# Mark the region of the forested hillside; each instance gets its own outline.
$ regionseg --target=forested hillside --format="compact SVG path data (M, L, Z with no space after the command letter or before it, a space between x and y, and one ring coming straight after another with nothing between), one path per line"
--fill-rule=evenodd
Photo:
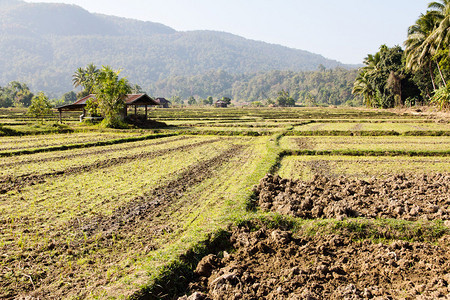
M329 70L323 69L319 71L294 72L290 71L273 71L248 74L233 74L223 71L211 71L206 74L188 77L173 77L159 81L151 86L149 93L153 95L164 95L172 97L177 96L184 100L191 96L205 99L209 96L224 97L229 97L238 102L246 102L274 100L280 91L285 90L296 101L310 105L319 104L327 104L338 105L350 101L354 98L351 93L353 85L358 71L339 68Z
M91 63L98 65L110 65L114 68L121 68L130 81L139 85L148 91L157 81L176 76L200 76L212 71L221 70L233 75L266 71L279 70L298 72L318 69L321 64L326 68L347 67L340 63L309 52L247 39L223 32L205 31L178 32L171 28L160 24L89 13L78 6L61 4L33 4L12 0L0 0L0 80L0 86L12 81L26 82L33 91L42 90L53 96L59 96L63 93L72 90L71 77L76 69Z

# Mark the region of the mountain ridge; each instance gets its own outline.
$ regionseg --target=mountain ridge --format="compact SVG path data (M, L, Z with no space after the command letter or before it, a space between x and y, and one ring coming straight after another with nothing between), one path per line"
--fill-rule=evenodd
M320 65L330 69L338 67L349 68L353 67L311 52L244 38L230 33L209 30L179 31L163 24L88 12L80 6L54 3L29 3L17 0L0 0L0 50L3 54L0 58L0 86L14 80L27 82L33 90L43 90L49 93L59 94L72 90L71 77L75 70L88 64L107 65L124 70L123 74L132 82L140 85L145 89L159 80L174 76L189 76L201 74L214 70L223 70L234 74L276 70L306 71L318 69Z

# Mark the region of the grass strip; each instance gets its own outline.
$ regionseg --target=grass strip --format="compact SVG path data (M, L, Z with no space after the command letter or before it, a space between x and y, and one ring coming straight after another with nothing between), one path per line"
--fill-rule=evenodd
M88 143L73 144L48 147L43 148L27 149L5 152L0 152L0 157L6 157L46 152L61 151L73 149L85 148L101 146L112 145L133 142L147 140L169 137L179 135L175 133L171 133L169 134L158 134L148 135L137 137L133 137L118 139L104 141L100 141Z

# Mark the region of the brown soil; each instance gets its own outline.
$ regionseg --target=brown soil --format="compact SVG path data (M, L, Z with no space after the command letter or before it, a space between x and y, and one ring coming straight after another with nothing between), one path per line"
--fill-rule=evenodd
M312 139L304 137L305 138L296 138L294 139L299 149L313 149L315 145L314 141Z
M282 214L309 219L324 218L334 218L341 219L349 217L380 218L393 218L413 221L421 219L430 220L438 219L445 220L450 220L450 174L436 174L426 175L404 174L391 176L385 179L372 179L368 181L351 179L343 177L333 178L317 175L309 182L285 179L269 174L263 178L255 189L257 200L256 204L264 210L275 211Z
M433 119L437 122L447 123L450 122L450 112L448 109L447 111L443 110L438 110L437 108L430 106L417 106L419 107L405 108L395 108L389 109L387 110L400 115L402 115L409 114L419 116L425 116L431 119Z
M94 164L87 165L68 168L64 170L40 174L32 174L21 176L8 176L0 177L0 195L12 190L19 190L26 186L30 186L38 184L45 183L47 179L61 176L93 171L99 169L111 167L115 165L123 164L137 159L158 157L174 151L183 151L218 141L218 139L209 140L182 146L150 152L145 152L130 156L106 159L98 161Z
M178 299L368 299L447 299L450 295L450 241L447 235L440 239L438 246L427 243L393 241L389 244L375 243L369 240L353 241L348 237L335 235L323 236L294 236L288 231L268 229L263 227L256 231L246 226L233 229L230 240L236 250L230 254L224 252L220 257L212 254L205 257L199 262L195 272L195 280L191 283L187 295Z

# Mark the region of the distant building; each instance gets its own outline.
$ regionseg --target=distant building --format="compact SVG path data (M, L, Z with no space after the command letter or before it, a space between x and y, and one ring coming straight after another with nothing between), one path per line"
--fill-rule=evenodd
M222 100L219 100L215 102L215 107L222 108L227 108L228 104L228 103Z
M172 103L168 100L164 98L156 98L155 101L158 102L160 107L165 108L169 108L171 104Z

